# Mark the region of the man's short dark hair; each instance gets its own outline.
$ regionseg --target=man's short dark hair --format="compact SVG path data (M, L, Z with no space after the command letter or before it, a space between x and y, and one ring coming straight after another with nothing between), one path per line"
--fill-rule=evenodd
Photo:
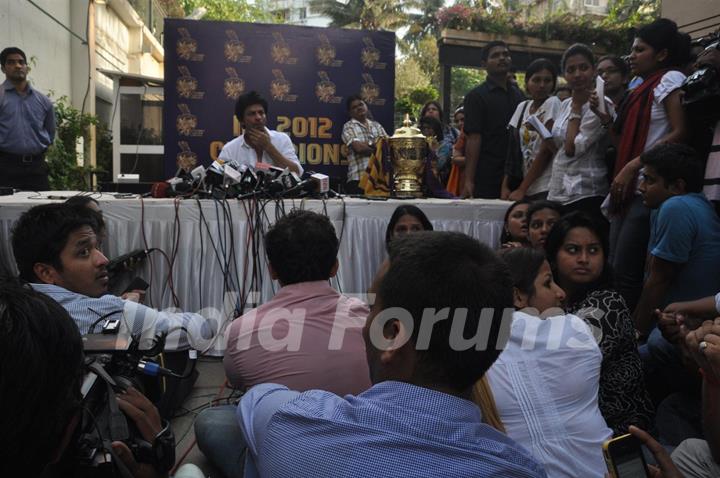
M503 47L509 50L508 45L504 41L500 40L495 40L489 42L481 51L481 60L483 64L488 61L489 56L492 49L498 47Z
M83 348L79 330L64 308L47 296L22 285L15 279L0 280L0 408L3 414L0 438L0 458L4 470L18 470L13 476L38 476L53 458L61 443L65 431L73 416L80 410L81 398L80 391L83 367Z
M364 101L360 94L353 94L349 96L348 96L346 100L346 110L349 112L351 108L353 102L360 100L360 101Z
M704 168L694 149L686 145L680 144L660 144L641 154L640 158L643 166L651 166L665 182L667 186L679 179L684 179L686 186L686 192L701 192L703 187L704 177Z
M397 308L409 312L415 322L411 339L416 344L425 309L436 313L443 309L449 309L448 319L438 321L433 326L430 340L427 350L418 350L417 376L430 383L445 386L457 391L464 391L481 377L499 356L497 341L504 310L513 310L513 288L507 266L489 247L462 233L421 231L396 238L390 244L390 265L378 288L378 300L383 309ZM452 323L461 319L463 309L467 311L463 334L464 339L475 337L479 330L490 330L487 347L476 351L475 344L465 350L455 350L450 342ZM493 310L491 315L481 314L484 309Z
M20 49L16 47L7 47L0 52L0 65L4 67L8 58L12 54L18 54L22 56L27 64L27 58L25 53Z
M22 279L29 282L40 282L33 270L35 263L43 263L51 265L58 270L62 271L60 255L66 245L70 234L84 226L89 226L96 234L100 234L104 228L103 218L99 213L84 206L61 204L47 204L36 206L23 213L15 225L12 232L12 244L14 256Z
M328 280L337 258L339 244L334 227L327 217L314 212L302 210L294 210L275 223L265 235L265 247L269 262L282 285L313 281Z
M258 104L262 106L266 115L268 114L268 103L257 91L251 91L240 96L237 101L235 107L235 117L242 123L244 120L244 113L248 107Z

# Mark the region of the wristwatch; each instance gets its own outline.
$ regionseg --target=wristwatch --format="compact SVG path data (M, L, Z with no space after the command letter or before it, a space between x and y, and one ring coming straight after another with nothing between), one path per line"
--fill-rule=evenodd
M571 120L577 119L580 120L582 119L582 114L574 113L571 112L569 116L568 117L568 121Z

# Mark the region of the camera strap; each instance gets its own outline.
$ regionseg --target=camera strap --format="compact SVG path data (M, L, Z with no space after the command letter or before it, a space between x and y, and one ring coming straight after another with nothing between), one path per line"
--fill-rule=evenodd
M108 406L110 410L110 421L109 426L110 436L113 441L124 440L129 439L129 431L127 421L124 413L120 410L115 393L110 382L106 382L108 397Z
M107 403L110 411L109 416L110 419L109 426L110 437L113 441L118 440L126 440L129 436L129 430L125 416L119 408L114 390L113 385L117 386L117 384L98 362L93 362L87 367L94 373L104 382L107 389Z

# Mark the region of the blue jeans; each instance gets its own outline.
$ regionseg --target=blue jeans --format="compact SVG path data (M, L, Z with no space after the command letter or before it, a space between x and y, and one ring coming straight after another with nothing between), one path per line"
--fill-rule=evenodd
M636 194L624 215L612 217L610 226L609 261L613 269L615 277L615 288L624 298L630 311L633 311L639 299L643 286L645 264L647 253L650 229L650 210L642 202L642 197Z
M236 418L236 405L225 405L205 409L198 416L194 425L194 430L198 446L207 459L223 473L226 478L242 478L244 474L244 466L246 450L246 446L242 432Z

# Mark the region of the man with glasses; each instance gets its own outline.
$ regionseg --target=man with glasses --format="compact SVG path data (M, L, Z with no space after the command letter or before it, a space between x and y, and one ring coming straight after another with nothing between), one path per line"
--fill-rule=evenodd
M56 126L53 106L49 98L32 87L27 80L28 69L26 54L17 47L10 47L0 51L0 65L6 79L0 88L0 163L3 173L0 177L0 185L26 190L43 191L49 189L48 176L48 167L44 160L46 150L53 142Z

